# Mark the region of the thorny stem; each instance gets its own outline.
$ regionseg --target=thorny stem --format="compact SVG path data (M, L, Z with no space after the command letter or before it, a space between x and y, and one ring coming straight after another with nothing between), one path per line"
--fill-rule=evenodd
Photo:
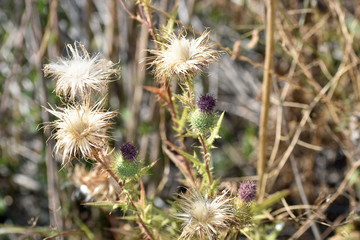
M177 121L177 116L172 99L172 94L170 90L170 87L168 83L167 79L164 80L165 84L166 92L168 96L168 103L169 111L172 117L173 122L177 127L178 125ZM192 183L193 184L195 184L195 180L193 175L192 173L191 166L189 160L184 157L181 154L181 157L185 165L186 169L187 170ZM179 137L180 147L182 151L186 152L186 148L184 144L183 139L182 137Z
M179 149L179 148L169 141L165 139L163 139L163 142L169 146L171 147L171 149L176 151L179 155L180 158L181 156L181 160L184 160L186 171L187 169L188 173L190 179L191 185L195 186L195 181L194 177L192 173L191 167L189 162L182 154L180 151L186 152L186 149L184 145L181 147L181 151ZM183 144L182 140L181 143Z
M93 154L94 156L96 161L100 163L108 173L117 183L120 188L121 192L123 189L123 185L124 185L119 179L109 166L108 163L108 156L103 152L106 150L102 149L98 151L95 151L94 149Z
M168 96L168 101L167 99L168 103L167 104L169 108L169 111L173 120L174 123L177 127L178 123L175 121L177 118L177 116L172 99L172 93L171 93L169 84L167 80L168 79L164 79L165 86L166 92Z
M122 0L119 1L129 16L134 19L149 27L150 33L155 43L157 49L161 49L158 43L159 41L157 37L155 27L153 23L149 6L146 6L146 11L147 15L145 20L131 13ZM174 105L172 99L172 93L171 93L169 84L167 80L167 79L162 78L164 83L167 96L168 96L167 105L169 107L169 111L171 115L173 122L177 127L178 124L176 120L177 120L177 116ZM194 183L195 184L194 176L193 176L190 163L189 160L182 156L182 159L184 163L193 184ZM180 145L182 150L186 153L186 148L183 141L183 138L179 138ZM145 7L141 6L139 6L143 8ZM141 8L140 11L142 10Z
M195 104L194 96L193 91L193 86L191 82L192 80L189 79L185 82L187 82L189 92L189 96L192 106L196 105Z
M122 183L116 175L107 164L107 158L108 158L106 154L104 154L105 149L100 149L102 150L96 151L94 149L93 154L94 156L96 161L100 163L114 180L118 183L118 185L122 192L123 186L124 184ZM138 212L138 210L132 200L130 198L130 202L132 206L135 210L137 216L139 220L139 224L142 226L145 231L147 235L151 240L156 240L146 226Z
M203 137L200 135L199 137L201 144L203 148L204 161L205 165L208 178L209 183L211 186L212 182L212 178L210 170L208 154L207 150Z
M149 15L149 20L148 18L149 23L150 33L155 41L158 41L156 34L155 27L153 23L150 10L148 6L146 8L147 12L148 17ZM156 44L157 46L159 45L157 44Z
M133 201L130 198L130 202L132 206L135 210L137 216L139 220L139 224L141 225L145 232L148 238L152 240L156 240L155 239L154 237L145 224L140 215L137 208L136 207Z

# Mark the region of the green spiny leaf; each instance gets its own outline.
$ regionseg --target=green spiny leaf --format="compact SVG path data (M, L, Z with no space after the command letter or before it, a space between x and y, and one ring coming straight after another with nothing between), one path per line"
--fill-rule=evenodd
M180 136L183 132L184 127L185 128L188 112L188 108L185 107L183 110L182 114L181 119L180 119L176 121L178 125L178 127L174 127L174 129Z
M174 25L176 18L178 14L178 7L175 7L171 15L171 19L170 17L169 19L166 26L163 30L164 30L163 37L166 38L174 31Z
M194 156L191 155L183 151L179 150L179 151L181 154L182 155L193 163L196 168L199 169L201 174L206 173L206 170L204 164L201 162L199 160L195 152L194 151Z
M205 143L208 149L212 148L212 145L215 139L220 138L219 133L219 132L222 122L224 115L225 112L223 112L219 118L215 127L212 129L211 134L206 140Z
M280 201L280 199L286 197L289 193L289 191L288 190L284 190L275 193L268 197L265 201L260 204L256 205L257 206L253 209L257 212L255 213L260 213L261 211L270 207Z
M106 207L111 209L112 210L116 210L114 209L120 208L125 211L128 209L128 204L124 202L117 202L103 201L100 201L96 202L92 202L83 204L85 205L97 207Z

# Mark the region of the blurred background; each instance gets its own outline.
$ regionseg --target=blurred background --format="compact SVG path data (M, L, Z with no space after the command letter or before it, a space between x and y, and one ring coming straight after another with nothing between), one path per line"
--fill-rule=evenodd
M147 49L154 47L148 28L129 16L119 0L76 0L44 1L0 0L0 233L0 239L16 239L19 235L26 239L37 239L51 232L50 226L64 230L75 229L87 230L96 239L117 239L111 226L117 215L108 216L107 212L81 205L87 195L70 180L75 165L88 163L73 162L73 166L61 168L59 160L54 160L49 132L42 130L43 123L54 119L43 110L48 104L60 106L62 102L52 93L56 82L43 76L43 64L68 56L65 46L79 40L92 55L98 54L117 63L121 71L120 78L109 85L108 108L120 112L113 130L113 145L115 149L128 140L138 145L141 158L148 162L159 160L149 176L144 179L148 196L157 196L159 202L165 202L178 191L178 171L163 152L159 134L160 105L153 94L144 90L142 86L158 86L144 58L148 56ZM359 172L353 167L359 157L360 83L359 63L360 43L360 1L345 0L278 0L276 18L273 90L270 109L268 155L268 194L285 189L289 190L285 205L306 205L294 180L295 174L301 178L306 197L310 205L321 206L341 186L339 195L319 216L318 227L322 237L336 236L336 229L349 224L356 230L359 210ZM220 62L211 65L197 80L196 89L197 96L210 91L217 99L219 111L226 111L220 136L212 153L215 176L222 177L224 187L236 188L240 180L247 176L256 181L256 166L261 99L261 87L265 49L265 6L262 0L153 0L151 8L156 29L166 24L168 16L178 11L177 27L187 27L189 38L208 29L212 31L210 37L222 52ZM308 217L303 210L294 210L293 215L274 215L273 224L283 221L286 226L278 238L287 239L299 229ZM124 1L129 11L136 15L140 13L136 1ZM312 239L312 231L305 229L302 239ZM198 146L193 140L187 140L187 146ZM167 123L167 133L171 137L171 125ZM296 164L295 169L288 159L293 159ZM58 222L54 213L63 220ZM285 207L283 201L277 208Z

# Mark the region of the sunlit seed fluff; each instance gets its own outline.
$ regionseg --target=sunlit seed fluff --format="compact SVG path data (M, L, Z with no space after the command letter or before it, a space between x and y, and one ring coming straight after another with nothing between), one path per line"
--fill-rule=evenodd
M103 146L108 138L107 131L112 124L111 119L115 116L115 112L101 112L99 104L91 107L87 104L83 106L68 106L67 108L47 109L51 114L55 115L59 119L50 124L57 130L52 137L56 140L55 147L55 151L56 155L62 155L62 164L69 163L72 158L81 156L85 157L92 158L92 150Z
M118 73L118 69L114 69L114 64L110 61L102 58L98 55L91 57L85 48L81 43L75 41L74 46L68 44L67 46L70 56L68 59L59 59L59 61L55 63L49 63L44 66L44 75L52 77L56 80L56 86L55 91L58 96L63 96L71 100L75 100L77 98L81 100L87 98L90 94L97 93L104 93L106 90L108 82L111 81L114 73Z
M201 193L194 189L191 189L189 195L182 195L178 201L178 205L182 212L176 214L176 217L183 222L183 228L182 233L179 239L192 239L195 237L198 239L216 239L217 235L227 229L233 221L235 217L233 211L231 203L232 198L228 198L225 193L222 194L213 199L209 199L207 195L203 196Z
M203 67L207 67L210 63L218 59L219 52L213 49L213 45L210 44L208 36L210 32L204 32L199 38L193 39L188 39L182 34L177 36L173 33L166 39L168 43L158 43L162 45L162 50L151 50L150 52L155 55L155 60L150 64L155 66L155 73L157 77L161 77L165 76L170 77L175 74L182 79L191 75L197 74Z

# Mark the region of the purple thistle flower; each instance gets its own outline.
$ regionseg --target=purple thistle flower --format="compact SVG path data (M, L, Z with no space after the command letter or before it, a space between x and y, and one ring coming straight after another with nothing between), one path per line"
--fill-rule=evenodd
M124 158L125 159L130 161L131 160L135 161L138 153L136 147L130 143L124 143L120 149L120 150Z
M250 202L254 200L256 196L256 186L254 182L249 180L243 181L240 185L238 193L241 199L246 202Z
M208 114L214 113L213 112L216 105L216 99L210 94L208 93L200 97L199 101L198 101L197 105L201 112Z

